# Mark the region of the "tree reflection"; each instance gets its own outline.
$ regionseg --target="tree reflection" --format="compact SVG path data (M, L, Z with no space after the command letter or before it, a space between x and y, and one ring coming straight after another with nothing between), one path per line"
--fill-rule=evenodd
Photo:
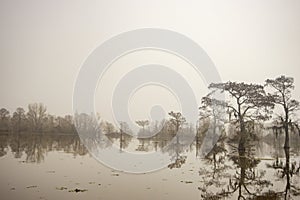
M291 162L290 159L290 153L289 149L285 148L284 147L285 157L285 163L280 159L277 157L275 161L272 165L267 165L267 167L271 168L276 169L277 173L276 173L278 177L282 179L285 178L286 180L285 190L278 192L274 193L278 196L284 197L284 199L295 199L300 196L300 188L295 181L291 179L295 176L299 176L300 172L300 160L298 164L296 161Z
M85 113L79 113L81 114L76 113L74 119L74 121L76 129L80 136L81 141L89 150L90 151L94 152L94 153L99 151L104 148L111 147L112 143L106 135L103 130L103 127L99 126L102 125L99 123L100 119L100 118L99 114L96 114L92 113L89 115Z
M169 144L165 149L164 147L164 151L168 152L169 156L170 154L171 160L172 161L168 166L168 168L172 169L175 168L180 168L186 161L187 156L181 155L184 152L185 146L184 144L180 144L178 137L176 139L176 143L173 143Z
M105 134L105 135L110 141L114 142L118 142L119 144L119 148L120 152L121 152L128 147L133 137L127 133L130 133L131 135L131 131L127 123L125 122L120 122L120 127L119 131L110 132Z
M205 173L204 181L206 186L211 185L215 185L219 187L227 183L222 182L222 178L226 177L226 173L222 173L231 167L226 163L226 161L227 151L225 147L225 138L226 140L225 134L221 135L211 151L203 158L207 162L205 163L211 167L209 168L204 167L200 169L199 175L204 175Z
M254 157L254 152L253 145L249 142L246 143L249 145L243 144L242 147L240 142L236 145L231 145L231 153L227 157L227 161L224 160L224 152L226 152L222 147L222 141L219 141L214 147L212 151L206 159L213 163L213 169L211 173L213 175L206 176L203 180L204 183L203 186L198 188L202 193L201 195L203 199L223 199L226 197L230 198L243 199L254 199L258 198L265 188L272 185L270 181L263 179L266 171L260 171L256 169L256 168L260 161ZM207 172L200 171L200 175L207 175ZM227 166L231 163L233 163L233 170ZM215 159L218 157L220 159Z
M7 149L9 141L8 140L8 136L3 134L4 135L0 135L0 157L5 156L7 153Z
M56 151L62 151L66 153L70 153L75 156L79 155L81 156L85 155L89 152L80 141L79 137L76 135L54 135L48 134L50 135L28 134L14 134L10 135L1 135L0 145L1 153L1 157L7 154L2 152L6 149L10 148L12 153L15 158L21 158L25 155L25 162L30 162L39 163L43 161L47 152Z

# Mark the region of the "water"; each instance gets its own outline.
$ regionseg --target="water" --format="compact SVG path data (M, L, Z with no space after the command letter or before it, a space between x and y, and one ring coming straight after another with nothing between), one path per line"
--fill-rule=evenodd
M250 199L284 199L287 182L287 176L282 176L279 164L285 165L286 158L282 146L282 139L255 141L253 147L249 148L245 156L235 150L232 144L224 140L218 141L214 152L213 150L207 158L199 157L200 145L193 144L183 151L175 151L178 159L184 162L170 161L170 166L152 173L140 174L131 174L113 170L100 163L91 156L76 135L54 135L23 134L18 135L0 135L0 191L2 199L103 199L107 200L124 199L138 200L147 199L170 199L174 200L191 199L236 199L244 197ZM300 165L299 141L292 140L290 154L290 171L292 171L292 164L296 162L294 172L289 174L291 188L287 195L286 199L300 199L300 175L296 168ZM156 149L153 141L142 142L131 140L122 147L144 150L155 149L160 150L160 143ZM114 139L115 144L119 143L118 139ZM252 154L250 149L255 149ZM241 189L237 186L241 184Z

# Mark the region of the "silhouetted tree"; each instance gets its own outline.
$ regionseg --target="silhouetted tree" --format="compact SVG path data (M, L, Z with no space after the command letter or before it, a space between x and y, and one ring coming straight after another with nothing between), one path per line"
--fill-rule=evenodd
M300 131L298 125L294 120L293 122L292 115L296 112L294 111L299 110L299 101L292 99L291 95L293 95L291 93L294 88L294 79L291 77L281 76L274 79L267 79L266 82L266 86L270 86L273 90L272 97L273 102L283 108L284 113L280 118L280 124L283 125L279 128L283 128L285 132L285 142L284 146L285 150L290 148L289 141L289 128L297 128L300 135Z
M267 95L266 94L263 86L256 84L248 84L243 82L239 83L229 81L225 83L214 83L210 84L209 88L217 90L228 93L232 99L226 106L229 113L234 115L235 119L234 122L237 122L239 126L239 133L240 139L239 144L239 148L244 148L248 135L247 127L247 123L256 120L264 120L269 119L271 110L274 106L271 100L271 96Z

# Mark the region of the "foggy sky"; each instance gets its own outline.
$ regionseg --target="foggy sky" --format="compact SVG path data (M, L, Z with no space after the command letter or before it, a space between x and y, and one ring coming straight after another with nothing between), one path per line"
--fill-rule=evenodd
M0 62L1 70L0 77L1 107L6 107L12 112L19 106L26 107L28 103L37 102L43 102L47 107L49 112L58 115L72 113L72 97L73 87L80 67L91 51L104 41L119 33L140 28L162 28L175 31L187 36L199 44L207 53L215 64L223 80L241 81L263 83L266 78L274 78L282 74L294 77L296 88L293 98L300 99L300 55L300 0L289 0L281 1L277 0L225 1L176 1L172 0L162 1L158 0L150 1L141 0L129 1L117 0L103 1L57 0L46 1L30 0L25 1L17 0L1 0L0 5Z

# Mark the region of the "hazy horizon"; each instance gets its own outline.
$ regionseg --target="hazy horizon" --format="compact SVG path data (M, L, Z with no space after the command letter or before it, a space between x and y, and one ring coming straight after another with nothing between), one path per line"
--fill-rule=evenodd
M300 62L299 54L300 50L300 15L299 11L300 1L253 1L249 2L229 1L206 2L202 1L192 1L188 4L180 1L131 1L127 2L117 1L94 1L88 4L80 1L72 1L72 5L67 1L62 1L58 4L52 1L43 2L37 1L0 1L1 28L0 39L1 44L0 49L1 57L0 61L1 69L0 79L1 105L12 112L18 107L27 107L27 103L42 102L47 106L49 112L56 115L72 114L72 96L74 84L80 67L91 51L103 42L115 35L131 30L148 27L160 28L172 30L185 35L196 42L204 49L215 64L223 81L229 80L259 83L263 84L265 79L284 75L294 77L295 81L294 99L300 99L300 72L299 68ZM172 68L179 70L189 78L193 79L193 73L180 61L162 54L159 58L155 53L143 52L128 59L127 71L139 59L139 64L154 59L164 62ZM97 108L105 110L106 104L99 105L102 93L98 92L95 97ZM194 80L195 85L200 82L203 93L199 93L199 98L206 93L205 84L200 80ZM116 65L114 74L126 72ZM109 81L102 86L112 86L113 82ZM174 101L165 97L165 101L172 102Z
M0 160L1 167L0 196L4 199L127 199L135 200L164 199L178 200L187 199L299 199L300 195L300 31L300 0L226 0L205 1L201 0L182 1L178 0L112 0L108 1L56 0L47 1L29 0L0 0L0 91L1 95L0 112ZM267 79L267 89L254 84L264 85Z

